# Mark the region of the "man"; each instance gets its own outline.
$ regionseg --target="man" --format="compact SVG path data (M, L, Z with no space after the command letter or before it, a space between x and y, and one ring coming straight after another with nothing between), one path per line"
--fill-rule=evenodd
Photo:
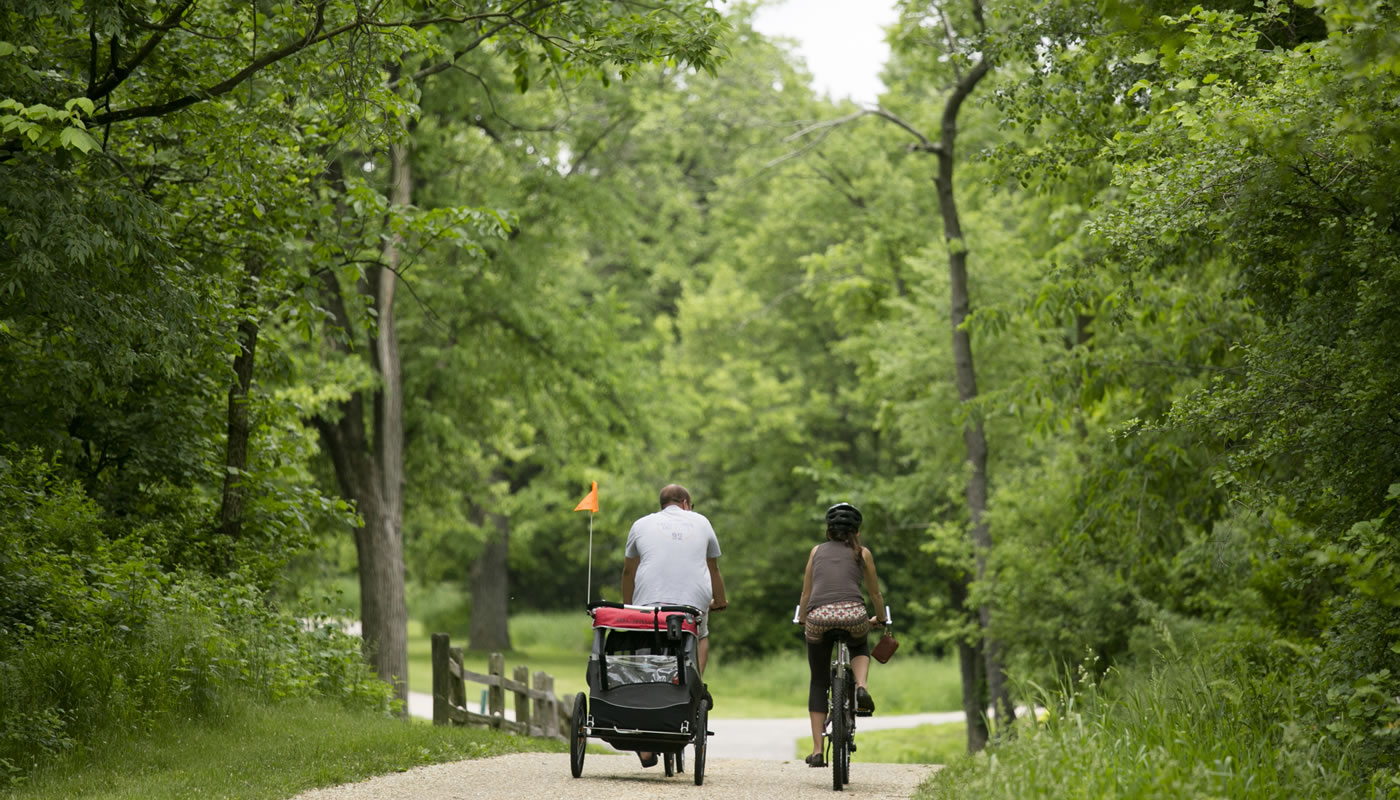
M684 487L671 483L660 491L661 510L638 519L630 529L626 543L622 585L623 603L642 605L685 604L702 611L698 624L698 669L703 677L709 649L709 612L727 609L724 586L717 564L721 552L714 530L706 517L694 511L690 495ZM644 767L654 766L658 760L654 753L638 752ZM704 700L714 706L706 689Z
M709 650L708 627L709 612L727 609L723 580L716 563L721 552L714 530L706 517L694 511L690 495L684 487L671 483L660 491L661 510L638 519L630 529L626 543L622 587L623 603L643 605L686 604L701 610L702 615L699 621L698 668L703 676Z

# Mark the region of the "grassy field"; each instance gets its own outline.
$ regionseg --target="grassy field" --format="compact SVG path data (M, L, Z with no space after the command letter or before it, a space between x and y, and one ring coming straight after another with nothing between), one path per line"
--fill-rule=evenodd
M862 732L857 728L858 751L852 756L853 762L880 763L950 764L966 754L966 727L962 722L938 725L923 725L910 728ZM804 759L811 749L810 737L803 737L795 742L795 756Z
M804 716L809 672L805 652L796 641L790 652L757 661L725 661L722 650L713 653L705 676L716 702L715 717L746 718ZM518 663L554 675L556 693L566 697L586 689L585 672L591 640L590 619L582 612L522 613L509 620L513 650L504 655L508 675ZM901 654L886 664L872 664L869 684L881 714L901 714L960 709L960 676L955 660ZM412 622L409 631L410 687L413 691L431 693L431 638L420 623ZM464 657L468 670L487 672L487 653L467 651ZM477 703L482 687L468 684L468 697Z
M37 771L19 786L0 791L6 800L55 800L78 797L96 800L185 800L192 797L247 798L286 798L308 789L349 782L422 765L526 751L564 752L566 744L484 730L433 726L422 721L409 724L382 715L350 712L328 703L289 703L276 706L240 705L232 716L215 721L170 723L147 737L114 736L105 744L67 756Z

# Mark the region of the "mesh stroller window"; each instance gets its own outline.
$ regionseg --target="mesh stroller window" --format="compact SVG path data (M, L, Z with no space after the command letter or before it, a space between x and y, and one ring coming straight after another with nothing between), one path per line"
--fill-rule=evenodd
M609 655L606 660L608 684L612 686L646 683L659 683L678 684L678 666L676 657L660 655L618 655Z

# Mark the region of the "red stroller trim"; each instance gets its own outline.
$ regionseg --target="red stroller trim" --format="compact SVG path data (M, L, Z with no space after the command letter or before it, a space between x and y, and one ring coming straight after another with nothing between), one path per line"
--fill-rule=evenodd
M666 630L668 618L672 616L682 616L682 630L698 637L698 627L687 613L676 611L660 611L624 608L599 607L592 610L594 629L603 628L617 630Z

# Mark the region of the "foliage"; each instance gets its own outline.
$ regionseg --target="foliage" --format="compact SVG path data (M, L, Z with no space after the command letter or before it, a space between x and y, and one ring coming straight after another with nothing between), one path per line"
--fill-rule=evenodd
M0 579L7 588L0 610L0 755L7 781L58 755L93 746L112 737L140 734L173 717L197 719L225 714L233 703L248 696L270 701L298 697L324 697L357 708L385 708L384 689L360 662L358 642L323 623L307 627L288 614L265 606L256 587L235 576L222 581L191 573L165 573L137 539L107 540L103 534L100 511L78 486L55 477L56 470L36 453L12 453L0 462L0 505L8 510L0 520Z
M1354 769L1365 760L1333 738L1319 735L1309 707L1317 700L1317 683L1287 643L1270 640L1265 631L1243 625L1204 631L1215 641L1200 648L1184 641L1179 646L1165 627L1156 639L1157 653L1126 669L1111 668L1101 679L1092 658L1050 691L1034 687L1031 697L1049 710L1041 724L1018 721L1017 737L1001 746L953 764L921 787L917 797L961 797L971 793L987 797L1235 797L1240 798L1293 797L1386 796L1395 789L1382 774L1368 787L1354 783Z

